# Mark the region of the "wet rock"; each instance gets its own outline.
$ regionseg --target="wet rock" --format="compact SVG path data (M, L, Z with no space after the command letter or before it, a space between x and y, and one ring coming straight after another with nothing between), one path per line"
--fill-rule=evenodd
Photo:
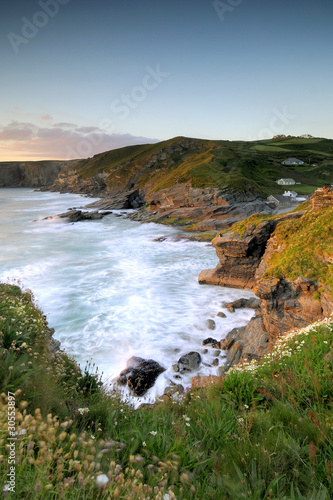
M220 354L220 350L217 349L211 352L211 353L213 357L218 357Z
M96 211L85 211L73 209L61 214L58 214L54 216L45 217L44 220L52 219L58 217L63 219L67 219L68 222L73 223L84 220L98 220L113 212L108 211L104 211L100 212Z
M219 361L216 357L213 361L213 366L218 366L219 365Z
M201 356L198 352L189 352L178 360L179 371L182 372L189 372L194 371L198 369L202 361Z
M216 325L214 320L210 319L209 318L206 322L206 324L207 328L211 330L215 330L216 329Z
M204 340L203 339L202 345L212 345L217 343L217 340L213 338L210 337L208 338Z
M134 356L127 361L126 369L121 372L117 380L117 382L123 385L127 384L129 388L133 391L136 396L141 396L145 394L149 388L153 386L157 378L165 369L160 364L153 360L147 360Z
M208 353L208 349L203 349L201 352L201 354L207 354Z
M227 317L225 313L221 312L220 311L217 315L218 317L225 318Z
M174 372L179 372L179 368L178 364L174 364L173 366L172 364L172 368Z
M255 309L260 307L260 299L254 297L249 299L241 298L229 303L225 302L222 305L222 307L226 307L228 310L232 310L233 313L235 309L244 308L248 308Z

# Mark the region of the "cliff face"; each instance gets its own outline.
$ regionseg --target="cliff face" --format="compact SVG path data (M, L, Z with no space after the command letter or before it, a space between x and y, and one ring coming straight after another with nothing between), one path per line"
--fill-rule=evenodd
M50 187L57 177L60 172L73 162L59 161L39 161L37 162L0 162L0 187L32 187L36 188L41 187L45 188Z
M204 270L199 274L199 284L210 284L240 288L253 288L255 284L255 273L266 247L267 242L276 225L275 221L262 221L256 228L249 224L242 236L237 232L227 233L217 237L213 240L213 244L220 262L214 270Z
M255 227L250 224L246 226L242 236L236 231L222 235L212 240L220 261L215 270L206 270L199 275L199 282L241 288L252 288L260 300L260 308L255 317L244 330L237 332L237 343L233 342L234 350L237 345L241 347L243 354L237 353L239 359L259 355L265 347L261 340L257 351L253 349L253 338L266 336L267 347L272 344L279 335L292 329L303 327L315 321L329 316L333 311L333 190L329 188L317 190L311 201L311 205L301 212L292 213L273 220L262 222Z

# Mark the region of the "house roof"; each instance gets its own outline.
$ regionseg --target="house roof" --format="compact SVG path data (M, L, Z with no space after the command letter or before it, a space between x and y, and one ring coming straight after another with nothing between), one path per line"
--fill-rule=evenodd
M285 196L281 195L271 195L267 198L273 198L280 203L285 203L287 202L289 198Z
M283 161L286 162L302 162L303 164L302 160L300 160L294 157L289 157L291 158L287 158L287 159Z
M282 181L295 183L294 179L290 178L282 178L277 181L278 182Z

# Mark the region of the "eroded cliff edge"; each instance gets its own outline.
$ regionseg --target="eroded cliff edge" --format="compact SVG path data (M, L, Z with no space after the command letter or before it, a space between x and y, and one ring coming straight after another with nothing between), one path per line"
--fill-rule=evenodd
M297 212L292 212L281 217L273 217L256 215L232 227L232 231L220 234L212 241L220 261L215 270L203 270L199 277L199 283L250 289L260 298L260 307L255 316L246 327L233 330L221 343L221 347L227 350L227 367L240 361L260 357L266 353L274 344L278 336L293 329L301 328L315 321L329 316L333 311L333 188L325 188L317 190L308 203L301 206Z

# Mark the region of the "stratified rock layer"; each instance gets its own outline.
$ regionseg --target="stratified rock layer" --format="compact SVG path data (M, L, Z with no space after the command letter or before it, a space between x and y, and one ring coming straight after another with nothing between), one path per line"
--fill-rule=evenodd
M255 228L252 225L247 227L245 233L241 236L236 232L224 234L215 238L213 244L220 262L214 270L204 270L199 274L199 284L212 284L222 286L227 286L237 288L253 288L255 285L255 274L265 250L268 239L276 227L276 221L264 221Z
M285 250L284 241L276 237L274 232L278 224L289 219L301 218L306 212L298 212L285 215L260 224L255 228L248 225L241 238L237 232L228 233L214 239L213 243L219 258L219 265L213 270L203 271L199 277L199 282L239 288L253 288L260 301L260 309L246 327L232 330L217 346L227 351L227 361L221 372L238 362L259 358L271 348L280 335L294 329L302 328L313 322L329 316L333 311L333 303L332 290L318 279L310 279L300 276L295 279L280 278L265 274L270 268L271 257L282 255ZM317 229L322 207L333 206L333 188L318 189L311 199L311 219L317 221L313 228ZM325 250L317 257L322 265L326 265L328 273L333 260L332 249L329 244L331 236L326 233ZM333 231L328 221L326 231ZM305 223L300 222L301 229L307 223L305 218Z

